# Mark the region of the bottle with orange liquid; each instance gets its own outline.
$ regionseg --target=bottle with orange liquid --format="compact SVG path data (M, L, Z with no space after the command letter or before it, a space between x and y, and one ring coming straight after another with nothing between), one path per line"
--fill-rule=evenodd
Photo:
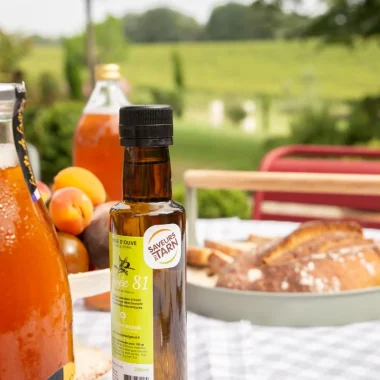
M0 84L0 309L0 380L73 380L75 376L72 324L72 304L68 279L64 260L60 251L56 233L39 193L31 167L24 135L22 113L26 102L24 85Z
M120 146L119 137L119 108L130 104L123 92L120 86L120 75L119 66L115 64L105 64L96 67L96 75L97 83L85 108L77 126L74 138L73 155L74 165L88 169L100 179L106 190L109 200L119 201L122 197L122 172L123 150Z

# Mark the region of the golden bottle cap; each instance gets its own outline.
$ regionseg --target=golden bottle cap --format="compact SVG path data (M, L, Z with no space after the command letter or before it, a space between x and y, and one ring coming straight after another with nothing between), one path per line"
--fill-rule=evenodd
M96 80L116 80L120 79L120 69L119 65L115 64L100 64L102 65L97 65L95 69L95 74Z

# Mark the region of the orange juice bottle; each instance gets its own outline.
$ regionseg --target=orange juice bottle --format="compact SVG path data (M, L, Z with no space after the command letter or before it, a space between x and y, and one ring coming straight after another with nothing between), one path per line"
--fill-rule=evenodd
M120 78L119 66L115 64L105 64L96 67L96 75L97 83L85 108L77 126L74 139L73 156L74 165L88 169L96 175L102 182L106 190L109 200L120 200L122 196L122 172L123 150L120 145L119 140L119 118L118 114L120 107L130 104L123 92L119 84Z
M1 307L0 318L0 380L7 380L72 380L75 376L72 324L72 304L67 274L63 257L60 251L56 233L39 193L29 160L23 130L22 112L25 104L25 89L23 85L0 84L0 303Z

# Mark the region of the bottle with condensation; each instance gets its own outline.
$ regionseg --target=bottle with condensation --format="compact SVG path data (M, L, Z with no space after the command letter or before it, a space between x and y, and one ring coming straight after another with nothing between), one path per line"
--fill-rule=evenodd
M23 84L0 84L0 311L0 380L73 380L75 376L72 324L73 318L69 284L63 256L60 251L56 233L39 193L31 167L24 135L22 114L26 101L26 92Z
M100 179L106 190L109 200L120 200L122 196L122 166L123 150L120 146L119 141L119 132L118 128L119 116L118 114L120 107L125 106L130 104L120 86L120 75L119 66L115 64L105 64L96 67L96 85L85 108L77 126L74 138L73 155L73 161L74 165L88 169Z

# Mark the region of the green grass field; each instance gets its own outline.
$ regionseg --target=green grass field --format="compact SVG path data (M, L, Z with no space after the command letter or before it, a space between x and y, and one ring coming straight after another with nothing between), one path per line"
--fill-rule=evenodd
M380 87L380 46L374 43L364 45L354 51L343 47L330 47L319 51L316 43L286 42L282 41L256 42L168 44L152 45L134 45L129 47L129 56L127 61L121 64L123 73L140 95L144 93L143 88L153 86L171 89L173 85L172 77L171 54L174 49L178 49L183 56L188 90L188 111L184 121L176 121L175 136L175 143L172 149L173 177L175 185L181 184L184 170L194 168L244 170L254 170L265 152L262 144L263 133L249 135L230 125L220 129L214 129L207 125L207 111L208 101L213 98L243 99L251 98L260 93L302 97L310 87L307 80L314 79L313 88L317 96L334 101L350 98L358 98L366 94L379 93ZM32 53L23 63L31 88L35 83L40 73L44 71L52 71L63 81L63 61L62 50L58 47L36 47ZM288 123L281 112L274 111L271 117L274 133L283 133Z
M171 150L171 154L173 174L173 181L175 185L180 184L182 181L184 171L188 169L211 169L234 170L255 170L264 152L261 139L253 135L248 135L242 132L227 128L216 130L205 125L199 125L195 126L187 122L181 122L175 121L175 129L174 144Z
M168 44L148 45L133 45L129 47L128 60L122 64L122 72L134 87L156 86L164 88L172 88L172 77L171 54L175 48L183 55L187 88L193 92L215 96L234 95L250 97L258 93L302 95L306 86L312 81L317 95L324 98L335 99L358 98L365 94L380 92L380 46L375 43L365 43L355 49L338 46L323 48L317 42L262 41L247 41L249 42ZM52 71L59 75L63 73L62 50L58 47L36 47L32 53L22 64L27 71L31 82L43 71Z

